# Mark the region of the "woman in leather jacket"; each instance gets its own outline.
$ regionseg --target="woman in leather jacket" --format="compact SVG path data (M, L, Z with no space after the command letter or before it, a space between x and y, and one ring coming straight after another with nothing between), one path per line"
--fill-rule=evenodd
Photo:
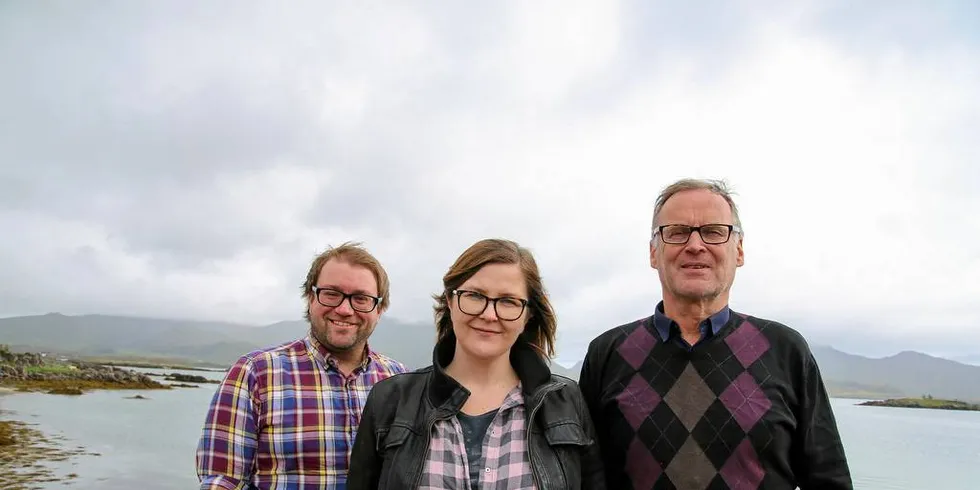
M432 365L414 372L396 375L375 385L366 402L351 455L348 486L350 490L383 489L595 489L605 488L602 465L593 426L576 382L551 373L545 360L554 354L556 319L531 252L509 240L487 239L475 243L460 256L443 278L444 292L434 296L437 338Z

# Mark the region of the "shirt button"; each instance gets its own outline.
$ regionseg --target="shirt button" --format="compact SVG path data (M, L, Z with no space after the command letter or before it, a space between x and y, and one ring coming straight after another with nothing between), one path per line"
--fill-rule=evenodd
M491 471L489 467L486 467L485 470L485 472L489 473Z

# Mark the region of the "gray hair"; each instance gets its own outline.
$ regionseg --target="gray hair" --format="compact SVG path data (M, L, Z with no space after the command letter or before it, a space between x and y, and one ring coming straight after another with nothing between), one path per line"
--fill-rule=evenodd
M732 196L733 192L724 180L684 178L673 183L662 190L657 199L652 220L651 238L656 237L658 218L660 213L667 200L671 197L680 192L692 190L707 190L724 198L729 205L733 216L733 224L739 229L739 233L744 236L744 232L741 223L737 207Z

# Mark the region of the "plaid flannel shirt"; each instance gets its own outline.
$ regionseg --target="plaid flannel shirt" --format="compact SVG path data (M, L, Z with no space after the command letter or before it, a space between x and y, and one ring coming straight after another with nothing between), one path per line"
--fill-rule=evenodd
M527 427L526 412L520 384L508 394L489 427L483 443L483 461L473 462L467 461L462 428L456 417L438 421L434 426L429 452L424 465L419 490L442 490L446 489L467 490L471 488L469 480L469 464L479 464L483 467L478 488L485 490L536 489L526 443Z
M311 335L303 339L243 356L229 370L212 399L197 450L197 470L202 490L288 489L345 489L350 455L364 403L371 388L379 381L406 370L404 365L369 349L364 363L348 376L341 374L333 358Z

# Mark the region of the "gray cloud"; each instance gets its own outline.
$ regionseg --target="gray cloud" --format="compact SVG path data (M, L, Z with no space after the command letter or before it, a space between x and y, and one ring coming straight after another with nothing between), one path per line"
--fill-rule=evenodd
M291 9L245 3L169 4L101 3L100 7L7 2L0 17L0 92L0 229L0 314L102 312L269 322L301 315L297 287L312 256L329 243L362 239L387 264L393 279L393 316L427 322L441 275L462 249L485 235L510 237L534 249L562 319L561 348L573 358L603 329L649 313L659 294L655 273L646 266L650 207L660 185L683 175L728 176L744 189L744 218L750 231L750 261L735 286L738 304L790 320L815 339L864 346L845 326L862 324L868 339L903 339L886 345L914 345L922 336L868 323L868 317L902 318L898 303L916 311L915 325L924 326L941 311L966 313L975 286L934 293L944 278L921 263L902 268L910 250L942 266L980 272L980 259L972 252L978 223L949 217L976 207L979 176L969 165L976 152L978 76L974 59L978 43L964 31L942 32L958 15L945 5L916 28L916 44L897 39L918 7L892 8L873 36L860 37L869 21L843 21L833 4L775 4L767 8L719 2L708 16L703 6L641 2L602 4L432 4L424 8L291 4ZM855 254L855 245L821 236L790 248L782 235L789 220L805 220L823 232L833 222L873 223L862 231L894 246ZM838 319L814 321L814 313L839 303ZM956 315L948 315L946 331L960 333ZM861 179L881 179L870 191ZM883 58L891 47L906 56ZM947 236L942 247L927 240Z

